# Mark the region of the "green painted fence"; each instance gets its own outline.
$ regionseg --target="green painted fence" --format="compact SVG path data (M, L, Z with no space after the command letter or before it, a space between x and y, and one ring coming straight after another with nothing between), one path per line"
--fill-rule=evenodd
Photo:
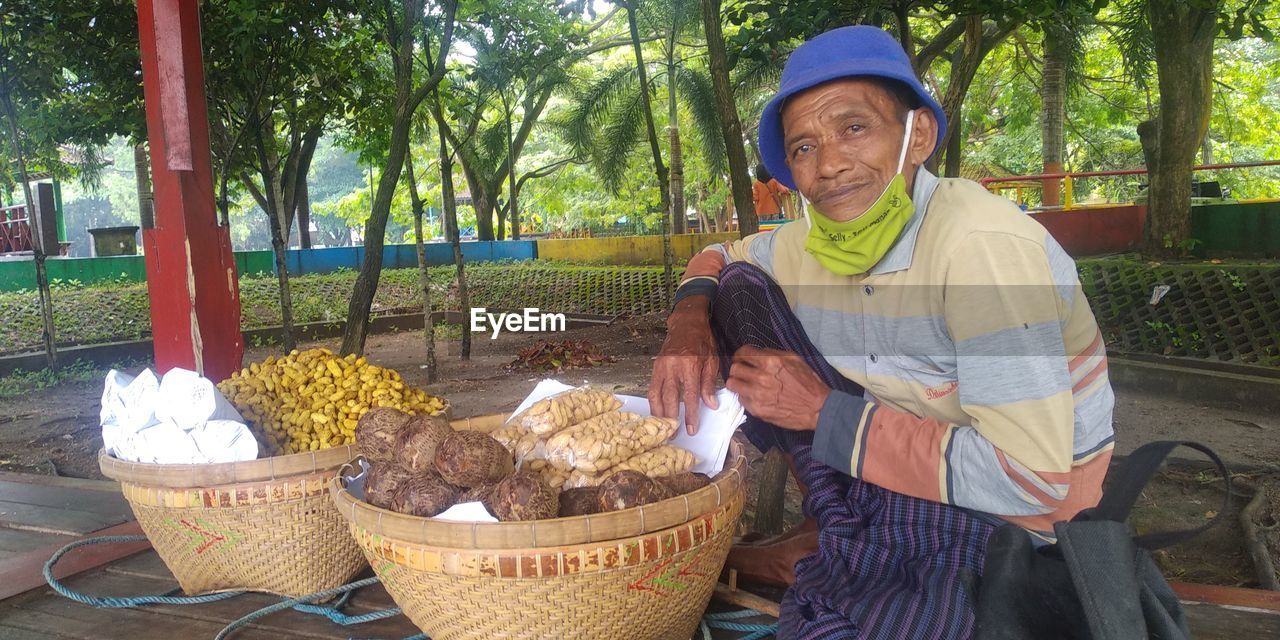
M1198 241L1193 250L1199 257L1230 258L1280 258L1280 200L1197 206L1192 209L1191 236Z
M87 284L110 281L133 282L144 282L146 278L145 258L141 255L127 256L84 258L50 258L45 262L50 282L76 282ZM34 265L29 257L24 258L0 260L0 291L16 291L36 288ZM249 251L234 253L238 274L245 275L272 272L272 255L270 251Z

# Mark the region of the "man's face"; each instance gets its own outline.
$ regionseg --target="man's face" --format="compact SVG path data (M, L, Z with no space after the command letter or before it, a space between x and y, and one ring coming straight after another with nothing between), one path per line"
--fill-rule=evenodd
M836 222L857 218L878 198L895 174L905 132L901 106L889 92L873 81L860 78L847 78L828 82L798 94L787 101L781 113L785 152L795 185L820 213ZM929 109L917 109L912 139L904 167L909 189L914 177L914 170L931 152L937 131Z

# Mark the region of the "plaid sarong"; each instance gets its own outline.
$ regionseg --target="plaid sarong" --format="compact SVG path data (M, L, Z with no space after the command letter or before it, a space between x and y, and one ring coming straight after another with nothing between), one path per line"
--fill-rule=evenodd
M968 638L973 631L975 591L982 568L987 539L994 529L995 519L958 508L902 495L845 475L810 457L813 433L785 430L748 416L743 432L762 452L775 445L792 454L799 481L809 488L803 510L820 524L819 551L796 564L796 581L783 598L778 636L780 640L889 639L931 640ZM812 345L777 284L759 268L736 261L722 271L712 310L713 328L722 357L722 374L727 378L732 354L742 344L784 350L799 354L829 387L862 396L863 388L840 375Z

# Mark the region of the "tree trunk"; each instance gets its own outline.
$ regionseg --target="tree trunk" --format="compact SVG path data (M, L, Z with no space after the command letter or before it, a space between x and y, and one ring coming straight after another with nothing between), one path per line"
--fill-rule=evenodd
M32 196L18 124L16 108L12 100L8 78L0 77L0 89L18 166L25 202L25 211L31 231L34 263L42 320L42 341L45 347L46 361L50 370L58 367L56 344L50 285L45 264L47 248L42 246L45 235L40 228L42 224L34 206L35 202Z
M962 164L963 142L963 118L959 118L951 122L950 131L946 137L947 143L945 157L945 177L957 177L961 174Z
M441 175L442 204L445 228L449 230L449 240L452 246L459 297L459 311L465 317L469 313L470 302L463 257L460 245L460 232L457 215L453 178L453 164L446 137L446 125L437 94L432 101L432 109L439 133L439 156ZM462 332L461 359L467 362L470 358L471 346L471 335L469 327L464 319Z
M414 84L415 49L418 45L414 36L424 18L423 2L405 0L401 4L404 14L399 25L388 9L388 24L397 42L390 52L395 74L395 92L389 141L384 167L371 207L371 215L365 227L364 258L351 295L341 350L343 355L363 352L368 329L370 311L380 278L387 221L409 143L409 136L415 110L426 96L437 88L445 73L444 63L450 48L458 4L453 0L443 0L441 21L444 25L435 63L428 63L430 75L422 84ZM428 36L424 36L423 47L429 50Z
M1190 247L1190 194L1193 162L1207 131L1212 99L1213 44L1217 29L1218 2L1205 10L1177 0L1149 0L1148 8L1159 82L1159 112L1154 120L1143 123L1138 129L1150 178L1145 252L1154 257L1172 257L1184 254Z
M506 117L508 183L509 181L509 206L511 226L511 240L520 240L520 220L517 196L516 171L513 154L514 140L512 129L512 122L513 114L508 107L505 92L503 95L504 112Z
M1213 148L1210 133L1207 129L1201 146L1201 156L1200 163L1203 165L1210 165L1214 164L1214 159Z
M750 172L743 143L744 138L730 82L727 59L721 27L721 0L701 0L702 20L707 43L709 68L728 161L732 199L742 219L743 236L758 232L758 220L754 210ZM718 223L716 231L721 230Z
M663 213L661 226L662 230L664 261L664 285L668 302L674 297L673 255L669 222L672 210L669 194L669 188L667 170L662 161L649 95L649 84L636 19L636 0L626 3L629 27L641 89L643 93L642 105L655 171L659 184L660 200Z
M154 206L150 175L150 166L146 143L135 144L133 149L135 166L135 182L139 207L139 216L140 224L143 229L149 229L154 228ZM225 176L224 174L223 191L225 200Z
M1014 22L989 32L985 29L982 16L967 16L959 19L964 20L964 37L962 43L953 56L947 90L941 105L950 125L940 147L947 150L946 177L959 177L962 158L963 140L953 143L951 138L960 136L964 100L980 65L990 51L1007 37L1020 23Z
M1066 68L1068 64L1069 49L1063 39L1071 37L1065 30L1049 24L1044 31L1044 57L1041 92L1042 100L1041 122L1042 128L1042 173L1061 173L1063 166L1065 108L1066 96ZM1042 182L1042 202L1044 206L1058 206L1060 202L1060 180L1048 179Z
M893 8L894 13L898 39L914 68L916 61L916 48L910 25L910 11L912 2L908 0L896 2Z
M462 162L463 171L469 188L476 219L476 240L487 241L495 240L494 217L494 205L486 186L477 172L473 170L467 163Z
M286 202L282 181L280 159L275 146L275 125L272 117L268 116L260 119L260 125L254 132L254 139L260 165L259 170L265 197L266 210L270 223L271 240L279 286L278 290L281 310L283 349L287 354L297 346L294 332L290 286L286 258L289 225L293 212L291 203Z
M432 320L432 307L430 291L430 281L423 235L423 204L418 191L412 157L411 149L405 156L405 168L407 175L414 221L415 241L424 318L424 340L426 352L426 380L428 384L435 382L437 371L434 340L434 328Z
M687 208L684 195L684 180L682 151L678 121L678 107L674 59L675 35L673 30L669 44L667 62L668 120L670 151L670 184L672 208L672 234L682 234L687 232Z
M395 189L404 163L413 113L406 90L401 89L397 95L385 170L380 177L373 202L371 215L365 226L364 243L364 258L351 295L341 351L342 355L363 353L368 328L370 311L380 278L382 267L386 228Z
M496 234L496 238L498 241L502 241L506 239L506 218L507 210L505 206L499 203L495 202L493 204L497 219Z
M309 190L307 177L305 173L297 178L300 181L298 186L299 194L296 204L297 219L299 235L299 244L301 249L312 249L312 241L310 231L310 213Z
M672 171L670 183L673 213L672 220L673 234L683 234L688 232L687 225L687 204L683 195L684 186L682 146L678 127L671 127L669 131L670 139L670 151Z

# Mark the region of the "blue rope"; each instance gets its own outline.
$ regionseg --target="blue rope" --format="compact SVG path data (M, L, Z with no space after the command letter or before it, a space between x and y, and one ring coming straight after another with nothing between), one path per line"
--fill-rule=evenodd
M53 576L53 567L65 554L76 548L92 544L135 542L146 540L145 536L107 536L82 540L70 543L51 556L43 568L43 574L50 587L63 596L80 603L99 608L132 608L152 604L184 605L189 604L203 604L228 599L241 594L238 592L224 593L187 597L177 597L167 594L163 595L124 597L101 597L85 595L70 590Z
M745 618L756 617L763 615L758 611L750 609L740 609L740 610L716 613L705 614L704 619L715 621L723 621L740 619Z
M760 612L748 608L735 611L705 614L702 623L703 639L710 639L710 629L717 629L749 633L737 640L761 640L776 635L777 629L777 624L757 624L733 622L735 620L761 616Z
M63 596L76 602L97 608L134 608L154 604L171 605L204 604L228 599L247 593L243 591L194 596L173 596L182 590L176 587L165 594L125 597L103 597L86 595L73 591L54 577L53 568L61 558L74 549L88 545L146 541L146 536L105 536L72 542L57 551L43 566L43 575L50 587ZM216 639L223 638L232 631L266 615L288 608L304 613L324 616L338 625L347 626L394 617L402 613L398 607L353 616L344 613L340 610L348 604L354 591L378 582L378 578L374 577L318 593L286 600L254 612L232 623L222 630ZM321 600L341 593L342 597L332 604L321 606L307 603L313 600ZM403 640L430 640L423 634L417 634Z
M223 640L234 631L268 615L314 600L321 600L336 595L356 590L379 582L377 576L361 580L334 588L296 598L287 599L280 602L257 610L231 623L221 630L214 640ZM374 612L356 618L362 618L369 615L387 613L385 612ZM395 609L395 614L399 614L399 609ZM340 616L347 617L335 611Z
M234 631L268 615L290 608L303 613L324 616L337 625L350 626L394 617L402 614L401 608L391 608L353 616L344 613L340 610L348 604L354 591L378 583L380 578L372 577L320 592L286 600L257 610L227 625L213 640L223 640ZM174 596L180 589L171 590L165 594L127 597L108 597L92 596L72 591L53 576L53 568L60 559L72 550L86 545L145 541L146 536L108 536L86 539L70 543L56 552L44 565L43 574L48 584L59 594L79 603L99 608L130 608L158 604L173 605L204 604L224 600L241 595L243 591L194 596ZM710 638L710 628L750 633L738 640L762 640L776 634L777 625L739 623L734 620L759 616L759 612L749 609L707 614L699 625L704 638ZM338 601L330 605L313 605L311 601L324 599L342 593ZM424 634L415 634L402 640L431 640Z

